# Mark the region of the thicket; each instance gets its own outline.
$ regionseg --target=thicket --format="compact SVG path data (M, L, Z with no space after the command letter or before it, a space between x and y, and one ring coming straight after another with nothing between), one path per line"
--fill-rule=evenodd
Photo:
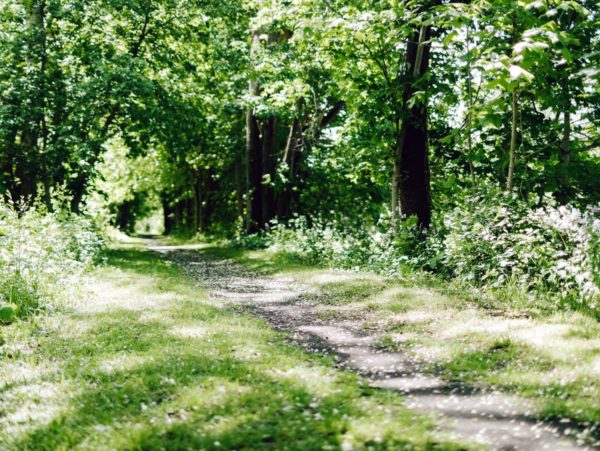
M291 257L306 263L330 266L336 268L369 270L393 276L409 277L417 273L433 273L470 290L499 299L509 307L524 307L552 311L563 307L586 311L600 318L600 209L592 207L581 209L571 206L561 206L549 201L544 206L534 205L516 197L497 193L496 197L472 196L450 211L434 216L432 225L426 232L419 228L412 217L391 226L389 216L382 216L379 222L369 226L350 220L309 220L305 217L299 217L285 224L273 222L268 230L258 235L239 235L233 241L234 245L249 248L266 247L285 252Z
M82 277L98 256L103 246L103 240L93 221L85 216L73 214L64 210L49 213L44 207L23 209L10 203L0 201L0 323L12 322L19 317L26 317L58 307L79 285Z

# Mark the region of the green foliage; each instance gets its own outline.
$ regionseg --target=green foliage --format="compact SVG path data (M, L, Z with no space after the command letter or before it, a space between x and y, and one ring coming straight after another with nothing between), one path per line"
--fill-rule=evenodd
M556 302L567 301L575 307L580 306L598 310L599 288L593 277L594 267L591 255L594 248L594 235L598 226L597 210L591 209L583 211L567 206L549 206L534 208L515 198L510 198L505 201L492 201L476 196L445 215L443 226L438 232L443 243L442 261L445 269L453 276L468 284L491 288L514 285L527 292L550 293L557 296Z
M207 301L206 295L174 266L155 253L131 248L108 251L107 264L96 269L90 280L99 302L90 310L86 304L74 305L75 315L60 312L40 319L38 323L6 327L5 344L0 339L0 371L2 378L0 449L71 449L81 447L103 449L267 449L314 450L328 448L366 449L457 450L466 448L436 432L431 421L407 409L399 392L370 389L358 375L332 368L333 359L305 352L289 343L262 320L225 309ZM41 413L22 421L15 415L25 410Z
M552 309L563 306L600 313L600 287L598 280L598 237L599 225L598 210L591 208L583 210L568 206L551 206L535 207L513 196L505 196L498 192L497 197L477 196L466 198L460 205L435 220L433 227L427 233L425 242L413 218L409 218L393 228L385 221L370 227L350 226L346 223L313 221L309 224L306 218L297 218L287 226L278 225L269 231L268 236L274 247L282 249L304 262L330 265L341 268L363 268L393 275L400 275L417 270L433 271L473 288L494 292L501 296L507 289L515 291L531 305L538 301L544 301L543 305Z
M501 339L494 342L486 349L463 353L454 357L453 360L443 365L443 370L448 378L452 380L468 381L472 381L491 374L502 369L502 367L511 364L515 364L519 359L521 353L519 347L513 343L508 339Z
M64 299L65 293L77 287L82 275L91 266L104 244L92 222L84 217L61 212L49 213L42 210L30 209L22 211L11 204L0 203L0 304L2 321L9 322L18 316L25 317L55 306Z
M10 304L4 303L0 305L0 324L7 324L13 322L17 317L18 311L18 307L14 304Z
M6 44L0 48L0 195L27 202L40 197L49 209L53 193L64 190L71 196L74 212L86 200L96 216L128 233L135 232L135 222L154 214L153 224L162 217L165 233L233 235L238 246L258 248L283 242L301 259L347 268L364 267L391 274L423 269L488 289L510 289L529 294L539 291L558 295L555 302L594 307L599 274L597 227L590 208L600 200L599 120L600 52L598 0L432 2L276 0L207 2L194 0L100 1L65 0L0 1L0 32ZM405 129L414 108L426 109L423 127L430 161L420 180L431 177L431 199L436 213L431 231L420 231L411 218L394 225L388 216L393 169L411 168L409 158L401 165ZM407 53L419 32L428 29L426 70L417 77ZM509 149L515 150L514 191L518 198L499 199L500 187L507 186ZM256 125L261 157L249 159L243 148L251 124ZM266 235L246 236L237 232L268 223L273 216L278 220ZM553 206L539 207L548 197L586 212ZM34 285L13 296L34 299L38 290ZM475 200L471 194L492 187L492 194ZM251 160L261 160L250 178Z

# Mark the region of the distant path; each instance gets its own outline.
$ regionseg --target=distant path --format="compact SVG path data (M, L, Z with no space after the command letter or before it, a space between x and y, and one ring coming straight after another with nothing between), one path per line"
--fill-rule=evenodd
M317 316L315 303L308 301L311 288L300 284L289 278L268 276L253 272L229 260L217 259L200 251L168 246L154 245L151 249L161 252L166 258L175 262L200 285L208 289L214 299L230 302L234 308L254 313L267 319L275 328L288 332L294 342L312 351L332 353L341 366L357 372L367 378L371 386L398 390L405 393L407 406L423 413L434 415L442 429L495 449L508 450L547 450L556 451L597 449L577 444L575 440L561 433L560 426L538 421L534 418L532 401L488 389L476 388L446 382L425 371L425 364L404 353L383 351L372 346L376 337L362 334L352 329L348 322L334 319L325 320Z

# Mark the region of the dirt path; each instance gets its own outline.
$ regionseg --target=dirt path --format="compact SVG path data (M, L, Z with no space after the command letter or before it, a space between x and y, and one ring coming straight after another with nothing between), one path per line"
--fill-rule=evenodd
M231 304L233 308L252 312L265 318L276 328L288 332L294 342L312 351L332 353L341 366L357 372L366 377L371 386L402 391L405 395L407 405L420 412L434 415L442 429L495 449L510 450L573 450L592 449L563 434L561 426L537 421L533 415L532 401L488 389L448 383L425 371L426 362L421 362L402 352L386 352L373 347L375 337L358 333L349 322L333 319L324 320L318 316L314 290L289 278L260 275L228 260L217 259L197 251L165 246L153 246L152 249L163 253L166 258L179 264L188 275L211 292L213 299Z

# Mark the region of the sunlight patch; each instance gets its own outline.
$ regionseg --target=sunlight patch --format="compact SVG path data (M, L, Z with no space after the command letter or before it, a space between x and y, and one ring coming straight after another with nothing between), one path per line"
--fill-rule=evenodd
M151 356L145 355L139 355L127 353L122 353L98 362L98 369L103 372L109 374L117 372L128 371L139 367L155 359Z
M81 304L80 310L86 312L104 312L111 308L117 308L132 311L139 311L156 308L164 307L169 303L179 298L179 295L170 291L166 291L158 293L153 292L149 293L145 292L141 293L148 285L142 282L130 283L128 277L124 276L122 280L125 284L121 285L109 281L99 282L95 284L91 290L92 294L91 299L86 303ZM149 278L146 283L150 284L154 281Z
M181 338L188 338L197 339L202 338L208 335L207 329L205 327L197 326L177 326L170 329L170 334L176 337Z
M310 277L310 281L319 284L326 284L343 282L352 281L359 281L361 282L373 280L377 280L379 279L375 276L367 278L361 275L361 277L357 278L357 274L346 272L339 271L341 272L329 272L317 275Z
M394 322L413 324L428 323L435 320L439 319L440 313L432 311L417 311L411 311L404 313L394 314L390 319Z
M226 403L228 399L236 398L251 391L250 387L243 385L221 378L209 378L205 380L204 384L192 387L188 387L178 392L178 401L175 403L179 405L183 404L187 408L194 410L200 408L204 409L212 407L221 406Z
M237 360L246 361L250 361L259 359L262 357L263 353L255 348L247 346L242 345L238 345L233 348L233 355Z
M63 384L43 383L23 385L5 392L0 400L0 410L6 414L0 418L0 428L11 435L38 428L51 422L63 411L70 398L75 392L74 388ZM12 410L11 406L18 406Z
M553 358L570 361L576 356L592 351L597 354L600 350L600 336L597 340L580 338L569 336L569 332L573 331L573 326L566 324L531 324L514 331L512 335L524 343Z
M313 395L324 396L334 392L335 380L334 373L327 368L321 367L296 366L285 371L276 369L268 370L267 374L276 378L285 380L301 386Z
M498 317L491 318L486 318L475 315L468 317L462 314L462 317L457 317L453 323L447 324L440 328L438 335L442 338L449 338L462 336L472 334L493 334L507 335L521 327L527 327L532 325L531 320L519 319L510 319ZM467 314L475 312L464 312Z
M161 310L151 310L142 312L138 318L138 321L145 324L157 322L164 322L167 313Z
M55 371L55 368L34 366L21 362L17 362L13 363L4 363L0 368L0 389L10 385L22 383L27 383L29 384L39 379L46 374Z

